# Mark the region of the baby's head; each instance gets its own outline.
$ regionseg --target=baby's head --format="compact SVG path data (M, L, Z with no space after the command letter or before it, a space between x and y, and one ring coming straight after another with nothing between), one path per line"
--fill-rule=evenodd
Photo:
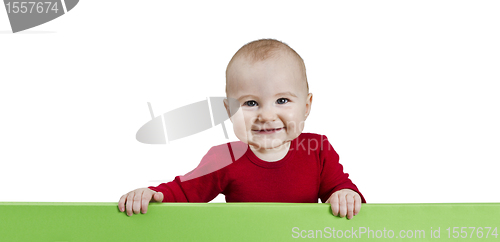
M305 121L310 111L313 95L309 93L305 67L303 60L296 52L287 45L279 41L271 39L261 39L247 44L238 50L229 63L226 72L226 94L229 100L234 100L234 104L226 99L224 103L233 124L235 135L242 141L258 149L267 149L278 148L282 145L298 137L303 130ZM233 114L231 110L238 110Z

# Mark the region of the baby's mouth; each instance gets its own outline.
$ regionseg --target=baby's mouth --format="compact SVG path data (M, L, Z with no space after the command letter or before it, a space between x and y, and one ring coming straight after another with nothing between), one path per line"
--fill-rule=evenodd
M256 132L260 134L269 134L278 132L282 130L283 129L285 128L283 127L279 128L273 129L267 129L255 130L251 130L255 132Z

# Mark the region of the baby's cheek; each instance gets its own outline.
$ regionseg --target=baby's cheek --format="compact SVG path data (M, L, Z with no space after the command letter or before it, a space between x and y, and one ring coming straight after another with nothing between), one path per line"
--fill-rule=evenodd
M236 136L240 141L247 143L248 138L247 131L247 123L245 120L245 118L241 110L240 110L231 118L233 125L233 129Z
M300 134L302 130L300 128L295 122L293 125L288 126L287 131L288 136L292 137L290 136L297 137L299 133Z
M233 125L233 129L236 136L239 140L245 143L248 143L248 137L245 126L243 125Z
M304 122L306 121L302 119L298 119L295 117L291 117L287 123L287 132L290 134L299 134L303 131L304 127Z

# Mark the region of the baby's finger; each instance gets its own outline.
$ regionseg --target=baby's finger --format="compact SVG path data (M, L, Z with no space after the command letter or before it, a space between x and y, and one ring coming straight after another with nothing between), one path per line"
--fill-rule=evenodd
M361 198L357 193L354 197L354 205L355 203L354 215L356 215L360 212L362 201L361 202Z
M141 203L143 191L136 191L133 200L133 212L136 214L140 213L141 207Z
M343 195L339 195L339 216L343 218L344 217L345 217L347 213L346 196L345 194L341 194Z
M133 192L129 192L127 197L126 200L126 205L125 205L126 207L127 215L130 216L133 214L133 201L135 193Z
M124 212L125 208L125 204L126 198L128 194L124 194L126 195L122 195L118 203L118 207L121 212Z
M347 217L348 219L352 219L354 215L354 197L352 195L348 195L346 196L347 212Z
M155 202L163 202L164 197L162 192L156 192L153 196Z
M330 198L330 202L333 215L336 216L338 215L339 211L339 203L338 194L334 193Z
M149 202L154 194L150 193L152 192L144 191L142 195L142 213L144 214L146 213L148 208Z

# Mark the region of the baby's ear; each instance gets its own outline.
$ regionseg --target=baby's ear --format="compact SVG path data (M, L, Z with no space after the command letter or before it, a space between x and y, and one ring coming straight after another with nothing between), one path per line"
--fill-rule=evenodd
M228 99L227 98L223 100L224 106L227 112L228 116L232 123L230 112L230 108Z
M313 95L312 93L309 93L306 99L306 110L305 115L306 117L304 118L307 118L311 110L312 101Z
M232 119L231 119L234 114L236 114L236 113L240 107L239 101L233 98L227 97L229 98L227 98L223 100L228 116L232 123Z
M232 117L230 116L229 115L229 104L227 102L227 98L223 98L225 99L222 101L224 104L224 108L226 108L227 115L230 119Z

